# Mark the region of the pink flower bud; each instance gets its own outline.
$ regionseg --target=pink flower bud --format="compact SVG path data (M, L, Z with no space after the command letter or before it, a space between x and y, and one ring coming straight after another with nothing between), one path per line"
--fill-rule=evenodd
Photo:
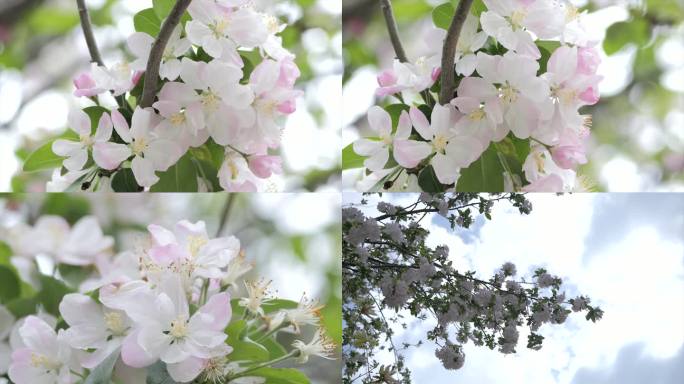
M591 75L595 74L599 65L601 61L598 51L593 47L580 47L578 50L578 61L577 72L583 74Z
M144 71L135 71L133 74L132 78L132 82L134 86L138 83L144 73Z
M248 164L250 170L258 177L262 178L266 178L270 177L273 173L278 174L282 173L282 160L279 156L259 155L249 157Z
M283 59L280 63L280 73L278 81L278 85L284 87L288 88L292 88L299 77L301 73L298 67L291 57Z
M393 70L388 69L382 72L377 76L377 80L378 84L382 87L390 87L396 84L397 78Z
M296 100L292 99L290 99L277 105L277 110L281 113L286 114L290 114L295 112L296 110Z
M431 77L433 82L438 80L437 79L440 77L441 73L441 67L437 67L433 69Z
M83 96L94 96L99 93L95 82L89 73L81 73L78 77L74 78L73 82L76 88L74 95L78 97Z
M598 89L594 87L588 87L586 90L579 95L579 98L588 105L593 105L597 103L600 97L598 91Z
M585 164L587 161L585 150L582 146L572 145L567 145L565 146L558 146L551 149L552 158L558 166L564 169L575 169L578 164Z

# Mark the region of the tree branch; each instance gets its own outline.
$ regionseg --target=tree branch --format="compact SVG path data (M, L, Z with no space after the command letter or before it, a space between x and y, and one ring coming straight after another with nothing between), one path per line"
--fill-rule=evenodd
M100 66L104 66L104 63L102 59L94 36L90 19L87 8L85 4L85 0L77 0L78 9L81 25L84 35L89 52L91 57L91 61L96 63Z
M192 0L177 0L169 15L162 24L159 34L153 44L148 58L145 76L143 91L139 105L143 108L149 107L153 104L157 89L160 65L163 53L170 37L174 29L178 25L183 14L188 7Z
M446 36L443 47L441 69L441 88L439 98L439 102L443 105L449 103L453 96L455 85L455 80L454 65L456 48L460 33L470 10L473 0L461 0L458 5Z
M397 25L394 16L391 3L391 0L380 0L380 4L386 23L390 38L392 44L397 57L401 62L408 62L407 57L399 37Z

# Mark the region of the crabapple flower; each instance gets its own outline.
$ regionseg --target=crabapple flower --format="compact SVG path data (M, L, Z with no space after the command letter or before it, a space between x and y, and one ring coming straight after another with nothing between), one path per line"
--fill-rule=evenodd
M505 47L511 51L537 59L541 56L539 51L532 38L531 32L540 39L549 39L559 36L563 31L565 25L563 12L555 2L543 0L533 0L529 1L517 0L484 0L488 10L482 13L480 17L483 31L488 35L493 37Z
M250 128L254 123L255 117L253 109L249 108L254 98L252 91L248 86L238 83L242 77L242 70L234 65L215 60L208 63L198 62L183 58L181 65L181 78L187 86L200 92L198 100L203 114L203 123L205 123L209 133L216 143L223 145L230 144L240 129Z
M488 146L491 140L497 142L503 139L506 135L507 131L503 126L503 107L497 91L494 85L481 78L473 77L467 77L461 80L457 92L458 96L449 102L465 115L456 123L456 129L463 132L468 135L478 138L484 147Z
M226 150L224 161L219 170L219 182L222 188L229 192L255 192L257 189L258 178L252 172L247 161L243 155L229 149L230 150Z
M443 365L446 369L457 370L463 367L465 360L465 356L462 351L460 346L451 343L447 341L446 344L435 352L436 357L441 361Z
M466 76L470 76L475 70L477 59L475 53L483 47L487 39L487 35L482 31L478 32L478 19L470 13L464 23L456 47L455 69L457 73ZM438 41L443 41L446 36L446 31L439 29L438 30L443 32L443 36Z
M69 113L68 122L71 129L79 135L79 141L72 141L64 139L59 139L52 143L52 151L59 156L66 157L63 163L64 167L70 171L78 171L82 170L88 159L88 151L97 143L106 142L110 139L112 132L112 122L108 114L103 113L99 121L95 134L91 136L91 121L89 116L83 111L79 109L72 109ZM95 161L99 163L108 164L108 160L101 151L97 151L93 150L93 156Z
M306 363L311 356L318 356L327 359L333 359L332 355L334 348L334 344L328 336L324 334L322 329L319 328L315 333L310 343L307 344L297 339L293 344L294 348L299 351L297 358L297 363Z
M171 266L175 272L186 278L191 279L197 277L220 279L224 277L223 270L240 251L240 241L233 236L210 239L206 231L205 223L201 221L194 223L184 220L177 223L173 232L158 225L149 225L148 229L152 237L153 245L147 252L151 259L163 266Z
M295 333L300 333L301 326L306 324L311 325L318 326L320 319L320 315L319 311L324 307L319 304L317 300L309 300L303 295L295 309L289 309L284 311L286 320L293 326Z
M406 90L410 90L414 92L420 92L432 86L439 76L439 71L441 59L437 54L433 56L422 56L417 59L415 63L403 63L398 60L394 61L392 70L385 70L378 78L378 83L380 86L376 92L377 96L385 96L402 92Z
M254 155L249 157L248 164L249 168L257 177L264 178L269 178L273 174L282 174L282 160L279 156L259 155Z
M99 88L97 83L91 74L87 73L82 73L72 80L76 89L73 94L78 97L84 96L91 97L107 91L107 89Z
M148 110L137 107L134 112L130 129L126 120L117 110L112 111L112 120L115 129L123 141L127 143L131 155L133 155L132 170L138 184L144 187L148 187L156 183L160 179L156 176L155 171L164 171L177 161L183 154L182 148L172 140L163 137L151 129L158 121L158 117Z
M81 373L82 369L70 347L64 329L55 334L55 330L43 320L35 316L28 316L19 330L20 335L25 346L14 350L12 354L12 361L8 371L9 377L15 384L49 384L53 383L64 384L70 384L79 382L80 378L71 372Z
M261 17L255 11L248 7L226 9L210 0L196 0L191 3L188 10L193 19L186 24L186 32L189 40L194 44L202 47L210 56L231 62L237 65L243 64L237 51L237 46L250 47L256 47L265 43L268 37L268 31Z
M445 184L453 184L458 178L460 169L468 166L480 156L484 149L482 144L474 138L457 133L453 128L456 122L456 112L451 105L436 105L433 110L430 123L420 110L414 107L410 108L410 117L414 127L422 137L430 142L434 155L430 162L440 183Z
M573 170L563 169L556 164L548 150L544 147L540 145L533 145L523 167L526 179L530 181L532 185L528 187L528 190L541 192L562 191L571 190L575 182L575 174ZM560 189L551 189L559 186L563 187Z
M354 144L354 152L369 157L364 161L364 165L370 170L375 171L383 169L389 158L389 152L393 148L394 156L398 164L408 168L412 168L431 153L431 148L429 144L408 139L411 132L411 121L409 115L403 110L399 120L396 133L392 136L392 121L388 112L377 106L372 106L368 112L368 121L371 128L376 131L380 141L365 139L357 140Z
M166 82L160 91L158 97L158 101L153 104L153 107L158 110L160 115L164 118L159 124L157 128L158 132L164 132L167 136L179 138L185 147L198 146L204 143L208 137L205 127L204 116L202 112L202 105L199 97L192 87L187 84L179 82Z
M109 309L100 305L88 296L80 294L66 294L59 305L60 314L70 327L64 332L70 346L76 349L87 350L93 350L80 362L84 367L90 369L95 367L122 345L124 339L129 333L132 325L130 320L123 311Z
M173 31L166 45L160 62L159 75L162 79L167 79L172 82L177 79L181 71L181 62L178 58L190 49L191 44L187 38L181 38L181 27L177 26ZM145 71L149 56L154 39L153 37L143 32L136 32L127 39L127 44L130 50L137 59L130 64L131 68L140 71Z
M268 293L268 288L270 284L270 281L265 281L261 280L259 281L245 282L245 287L249 296L240 299L238 303L241 306L252 313L264 316L262 305L265 301L269 300Z
M539 65L535 60L512 52L508 52L502 56L492 56L478 51L477 58L477 71L483 79L492 84L499 84L498 89L499 95L503 105L503 113L504 123L507 129L513 132L516 137L523 139L529 137L533 129L538 125L539 121L549 114L550 107L549 94L549 86L545 80L536 76Z

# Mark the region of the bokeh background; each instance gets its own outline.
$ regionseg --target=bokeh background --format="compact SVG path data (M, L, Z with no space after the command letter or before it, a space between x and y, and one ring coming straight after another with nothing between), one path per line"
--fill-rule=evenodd
M309 298L318 298L325 306L322 312L323 324L331 338L340 346L341 341L341 240L340 195L331 193L301 194L235 194L222 234L237 236L248 260L256 265L244 278L250 280L262 278L273 281L271 287L278 297L298 301L305 292ZM146 233L146 226L153 223L171 228L178 220L205 221L209 235L215 234L229 194L73 194L0 194L0 232L20 222L30 223L43 214L61 215L72 224L85 215L92 214L96 216L105 233L115 237L115 245L120 249L131 249ZM314 357L306 365L292 365L303 370L315 384L339 383L341 359L328 360ZM38 259L41 272L51 274L49 258ZM281 335L284 345L292 343L288 335ZM303 335L304 340L309 340L313 335ZM240 295L244 295L244 288L240 287Z
M598 191L684 190L684 2L677 0L570 0L574 5L587 12L586 28L600 43L602 63L598 73L605 77L600 85L601 99L597 105L583 108L581 112L593 114L593 132L588 155L590 163L580 168L580 174L585 175ZM347 145L359 137L369 135L365 114L370 106L379 102L373 94L377 86L375 78L381 68L390 68L394 55L377 0L343 0L343 46L345 70L343 84L343 145ZM431 9L447 0L392 0L402 42L410 59L414 60L420 55L423 32L432 25ZM352 189L360 176L360 170L350 170L343 173L343 189ZM609 40L603 50L606 34Z
M42 191L51 173L24 174L19 172L24 157L47 139L64 130L69 106L84 102L72 96L74 75L89 68L89 56L83 37L74 0L0 0L0 191ZM284 176L272 179L278 191L324 191L339 183L340 159L341 80L342 76L341 44L342 40L341 23L342 0L254 0L256 7L279 17L290 25L282 34L285 46L298 56L296 61L303 73L296 86L305 92L305 97L298 99L297 112L289 117L283 137ZM125 56L125 40L134 30L132 15L152 5L152 0L86 0L94 24L95 36L106 64L112 64Z

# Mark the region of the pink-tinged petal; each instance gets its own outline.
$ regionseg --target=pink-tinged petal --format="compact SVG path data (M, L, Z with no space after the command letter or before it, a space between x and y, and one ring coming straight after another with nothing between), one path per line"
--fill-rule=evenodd
M93 326L104 325L102 309L100 307L93 299L86 295L73 293L65 295L59 305L59 312L63 319L71 326L82 324L89 324Z
M113 125L114 129L117 133L121 139L128 143L132 141L128 123L121 113L116 109L111 111L111 118Z
M184 383L190 382L196 378L203 371L206 360L194 357L190 357L178 363L167 364L167 368L168 372L174 381Z
M154 224L150 224L147 228L151 235L156 245L163 246L170 244L176 243L177 241L176 237L173 232L161 226Z
M441 133L444 134L448 132L453 126L453 106L448 104L446 105L436 105L432 111L431 120L431 126L435 134Z
M368 114L368 120L370 127L378 133L380 137L390 136L392 129L392 121L389 113L380 107L374 106L369 109Z
M103 113L100 118L96 132L93 138L95 142L100 141L108 141L112 134L112 121L108 113Z
M254 69L250 76L250 83L256 95L258 96L273 89L276 85L280 76L280 67L277 62L269 59L266 59L254 68Z
M436 176L440 183L445 184L450 184L455 183L459 175L459 168L454 165L450 158L441 153L437 153L431 160L431 164L433 167Z
M83 110L74 108L76 109L71 109L68 115L68 123L71 129L80 135L85 135L90 136L91 132L91 122L89 117Z
M187 252L177 244L168 244L163 246L156 246L151 248L148 252L149 257L158 264L165 266L178 261L185 259Z
M588 105L593 105L597 103L600 97L598 90L596 87L589 87L583 92L579 95L579 99L581 100Z
M192 87L187 84L178 82L169 82L164 84L164 85L159 93L159 100L170 101L174 101L181 105L186 105L193 102L198 100L198 96Z
M518 30L514 32L517 40L516 48L512 48L518 53L522 55L530 57L537 60L542 56L532 37L527 31L523 30Z
M182 106L178 102L169 100L159 100L153 104L153 107L158 110L159 114L165 118L169 118L175 114L180 112Z
M294 113L296 110L296 100L288 100L286 101L278 104L277 106L277 110L281 113L288 115Z
M31 315L26 318L23 325L20 327L19 332L25 345L32 350L37 351L41 351L49 355L56 355L58 350L56 334L52 327L39 317Z
M380 87L389 87L395 85L397 81L397 77L393 70L389 69L387 69L380 73L377 77L377 81Z
M376 171L384 168L387 163L389 159L389 150L386 148L384 148L379 150L364 161L364 166L372 171Z
M601 61L600 56L597 50L593 47L579 47L578 52L578 63L577 72L582 74L589 75L594 75L596 72Z
M153 122L153 114L150 109L143 109L137 106L133 114L131 124L130 134L132 138L136 138L147 137L150 130L154 127Z
M462 79L458 88L458 95L462 97L471 97L481 101L491 98L497 95L497 90L492 84L481 78L475 77L467 77Z
M206 303L206 304L199 309L199 313L202 314L208 315L211 320L208 324L209 328L216 331L222 331L228 324L232 315L232 311L230 301L230 295L226 292L218 294L211 297Z
M160 179L155 175L155 171L151 160L146 159L139 156L135 156L132 162L132 166L131 167L134 174L135 178L139 185L146 187L150 187L156 183Z
M401 115L400 115L396 131L394 137L397 139L406 139L410 136L412 129L411 120L407 111L402 111Z
M65 159L63 163L64 167L70 171L77 171L81 170L87 161L88 157L88 151L84 148L77 151L72 152L69 158Z
M456 106L461 113L468 114L480 108L480 101L473 97L460 96L451 100L450 104Z
M282 173L282 159L278 156L259 155L255 155L250 157L248 162L249 168L257 177L264 178L269 178L273 173L280 174Z
M124 363L130 367L141 368L151 365L157 360L157 357L149 354L140 346L137 340L138 339L139 331L135 331L126 336L122 344L121 357Z
M432 82L435 82L441 75L441 68L439 67L437 67L432 70L431 77Z
M93 145L93 158L96 164L102 168L108 170L116 169L120 164L132 155L132 151L128 145L109 142L98 142Z
M456 136L458 137L451 138L446 150L446 154L450 160L450 164L455 168L466 168L481 155L485 148L481 142L472 137L466 136Z
M359 139L353 143L353 148L354 152L362 156L370 156L376 153L386 145L383 142L366 139Z
M182 148L172 140L159 139L150 143L145 153L146 159L149 159L154 169L160 171L164 171L177 162L183 154L184 152Z
M432 147L428 144L429 143L411 140L395 140L394 143L394 152L393 150L394 157L398 164L406 168L415 168L420 162L422 160L432 153Z
M563 180L559 175L555 174L549 174L549 175L538 179L523 188L523 192L563 192Z
M53 143L51 148L54 153L59 156L65 157L70 156L74 153L82 149L83 148L83 144L79 142L61 139L56 139Z
M409 113L413 126L423 138L427 140L431 140L434 134L429 122L424 114L419 109L415 107L411 107Z
M575 73L577 69L577 63L578 59L577 52L577 48L566 46L561 46L555 50L549 59L547 67L547 72L553 73L553 81L559 84L564 82L572 77Z

